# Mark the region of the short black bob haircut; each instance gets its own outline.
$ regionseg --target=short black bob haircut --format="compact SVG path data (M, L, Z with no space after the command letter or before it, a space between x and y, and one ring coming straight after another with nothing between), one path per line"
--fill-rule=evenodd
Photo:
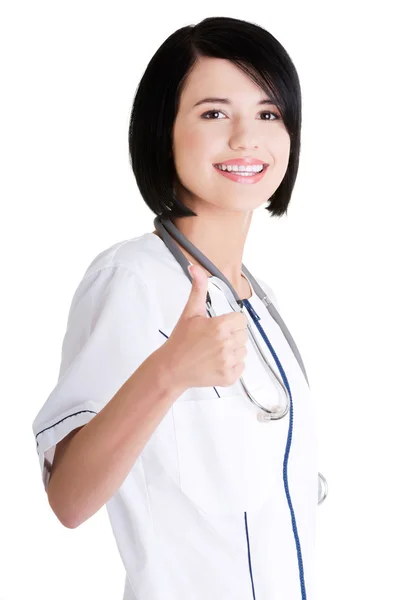
M152 57L137 88L130 117L129 132L129 149L130 161L140 193L148 206L155 214L172 220L176 217L197 216L193 211L181 203L174 194L173 183L177 176L172 155L172 133L181 91L184 83L199 56L228 59L245 73L268 94L271 100L279 109L285 126L290 136L290 155L287 170L281 183L269 200L269 204L266 208L272 216L281 217L287 210L297 175L299 163L301 119L301 92L298 74L287 52L274 36L256 24L229 17L209 17L194 26L182 27L169 36Z

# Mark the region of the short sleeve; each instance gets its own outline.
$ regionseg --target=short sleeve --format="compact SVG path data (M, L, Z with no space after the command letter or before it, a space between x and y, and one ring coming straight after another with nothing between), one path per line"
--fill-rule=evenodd
M57 383L32 423L44 486L47 490L56 444L74 429L86 424L101 410L145 359L160 345L150 294L146 284L134 271L123 266L108 266L84 276L74 294L69 311L66 331L62 345L61 361Z

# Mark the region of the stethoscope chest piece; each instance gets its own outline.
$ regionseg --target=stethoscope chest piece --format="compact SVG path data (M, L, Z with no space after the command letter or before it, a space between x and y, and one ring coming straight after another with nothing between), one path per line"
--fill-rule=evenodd
M257 419L259 422L268 423L272 421L271 416L267 413L260 410L257 414ZM280 405L275 405L270 407L272 414L277 413L279 413L280 409ZM283 417L279 417L277 418L281 418Z

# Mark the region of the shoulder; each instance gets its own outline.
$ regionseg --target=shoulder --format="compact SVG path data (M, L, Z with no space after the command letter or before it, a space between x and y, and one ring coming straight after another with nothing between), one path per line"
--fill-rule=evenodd
M68 320L73 316L80 319L86 318L90 314L94 318L101 312L110 315L112 310L122 315L131 313L134 307L139 307L142 314L150 309L153 304L153 289L149 284L153 278L157 279L158 262L147 234L141 236L117 242L95 254L80 278L72 298Z
M152 271L157 268L157 258L154 252L154 247L151 243L148 234L144 234L135 238L119 241L104 249L94 256L84 273L83 278L87 278L100 271L113 268L117 271L122 272L126 270L137 276L139 280L145 278L149 268Z

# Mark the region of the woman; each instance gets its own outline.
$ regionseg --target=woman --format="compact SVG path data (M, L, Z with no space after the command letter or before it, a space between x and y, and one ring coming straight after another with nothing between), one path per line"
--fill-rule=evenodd
M165 41L152 58L136 91L129 131L129 147L132 167L141 195L154 214L166 217L221 271L239 295L248 311L257 316L282 366L290 389L291 411L282 419L267 423L245 395L238 379L242 376L259 403L283 405L282 393L248 341L245 314L233 311L215 278L181 245L177 245L192 265L192 285L156 230L115 244L101 253L89 265L72 299L57 384L33 423L45 488L53 511L66 527L75 528L106 505L126 573L124 600L309 600L315 599L315 532L318 489L315 406L303 373L282 332L242 272L243 251L254 210L268 200L270 214L280 217L286 212L297 175L300 148L301 96L297 73L286 51L272 35L257 25L232 18L217 17L178 30ZM216 314L211 320L205 311L208 291ZM256 279L276 304L273 292L264 281ZM273 358L260 335L259 339L274 366Z

